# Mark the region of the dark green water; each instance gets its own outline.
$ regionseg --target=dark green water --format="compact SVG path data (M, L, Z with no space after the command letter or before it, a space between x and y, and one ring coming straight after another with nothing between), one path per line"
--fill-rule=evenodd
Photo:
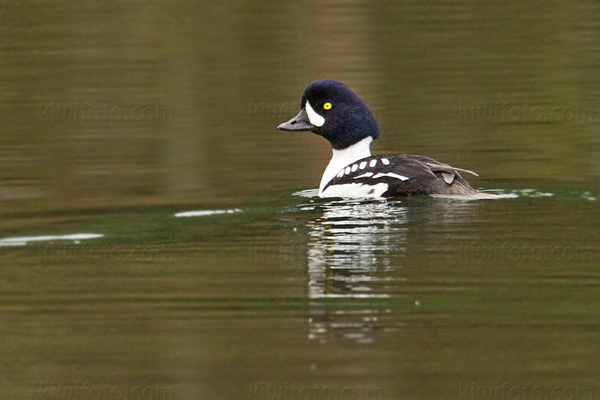
M514 2L303 2L158 3L0 1L0 398L77 399L509 399L600 399L600 254L598 229L600 221L600 2L538 1ZM383 135L373 146L374 153L416 153L479 172L472 185L506 195L504 199L480 201L418 198L390 201L356 202L306 197L296 192L316 187L331 154L328 144L311 133L277 133L276 125L296 114L302 89L312 80L325 77L343 80L372 107ZM187 211L204 211L200 216L175 216Z

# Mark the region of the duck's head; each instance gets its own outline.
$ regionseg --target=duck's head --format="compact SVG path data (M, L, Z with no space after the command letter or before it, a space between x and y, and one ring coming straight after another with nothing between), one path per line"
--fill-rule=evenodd
M276 129L287 131L310 131L327 139L335 150L344 149L370 136L374 140L380 136L378 124L368 107L350 88L338 81L326 79L322 79L311 83L306 88L302 96L300 113L290 120L279 125Z

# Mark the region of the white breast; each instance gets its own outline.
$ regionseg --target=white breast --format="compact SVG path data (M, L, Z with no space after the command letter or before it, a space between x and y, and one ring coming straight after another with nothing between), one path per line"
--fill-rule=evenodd
M319 190L319 196L324 197L335 197L333 196L324 196L323 191L326 185L343 169L348 166L352 169L352 164L361 159L371 156L370 149L370 145L373 140L370 136L343 150L333 150L333 155L321 179Z

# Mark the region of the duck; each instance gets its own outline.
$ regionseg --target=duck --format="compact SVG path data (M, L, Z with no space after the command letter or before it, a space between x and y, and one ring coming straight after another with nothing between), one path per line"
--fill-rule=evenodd
M326 139L331 144L333 155L322 176L318 191L318 196L324 198L336 197L341 198L391 198L416 195L453 195L466 196L478 194L463 177L463 173L478 176L475 172L465 169L453 167L429 157L411 154L389 155L372 155L370 148L372 142L380 137L380 131L376 119L365 102L342 82L330 79L320 79L309 84L303 92L298 115L278 125L277 130L284 131L309 131Z

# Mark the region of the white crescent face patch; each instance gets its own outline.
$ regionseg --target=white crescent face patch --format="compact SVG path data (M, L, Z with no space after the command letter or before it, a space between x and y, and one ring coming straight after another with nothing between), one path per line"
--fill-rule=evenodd
M314 110L307 99L305 107L308 117L311 124L315 126L320 127L325 123L325 119L320 115L314 111Z

